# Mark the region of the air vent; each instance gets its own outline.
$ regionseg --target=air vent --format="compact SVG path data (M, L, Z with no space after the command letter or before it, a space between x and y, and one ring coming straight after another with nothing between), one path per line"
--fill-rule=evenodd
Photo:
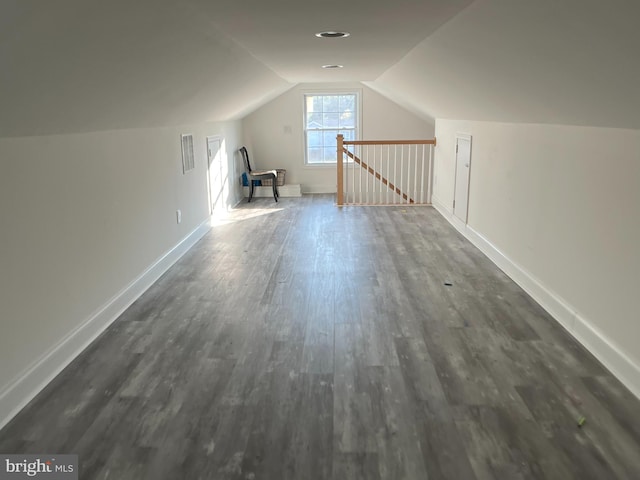
M193 134L181 134L182 154L183 174L195 168L194 152L193 145Z

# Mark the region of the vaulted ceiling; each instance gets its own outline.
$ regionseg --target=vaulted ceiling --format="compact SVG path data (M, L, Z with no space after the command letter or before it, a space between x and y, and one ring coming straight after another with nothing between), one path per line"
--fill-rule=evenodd
M640 128L640 29L636 28L640 7L638 0L539 0L532 2L505 0L363 0L302 2L297 0L0 0L0 136L18 136L183 124L240 118L300 82L361 81L422 116L512 122L532 122ZM313 34L326 30L346 30L352 34L346 39L319 39ZM343 64L343 69L323 70L322 64Z
M353 81L374 80L404 56L413 48L473 1L471 0L323 0L314 2L294 0L257 1L235 0L216 0L211 20L218 28L284 79L293 83L327 81ZM339 39L319 39L314 34L320 31L349 31L350 37ZM336 71L325 71L321 67L328 64L341 64L346 68ZM210 1L201 0L202 12Z
M398 63L369 85L410 109L432 117L472 120L580 125L640 129L640 1L634 0L516 0L478 0L422 42Z

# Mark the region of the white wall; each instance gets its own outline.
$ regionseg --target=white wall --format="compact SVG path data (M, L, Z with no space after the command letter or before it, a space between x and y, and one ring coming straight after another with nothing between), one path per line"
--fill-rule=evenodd
M640 297L638 293L640 262L640 131L584 127L456 121L436 119L435 173L434 202L445 215L450 215L453 200L455 168L455 133L467 133L473 135L469 202L468 228L462 230L518 282L634 391L640 397Z
M336 177L335 166L304 166L303 104L303 93L308 91L361 90L362 115L361 124L361 140L394 139L424 139L433 138L434 130L433 124L411 113L360 83L345 83L343 84L301 84L283 94L243 119L242 123L245 142L255 168L283 168L287 170L286 183L300 184L303 192L328 192L332 193L336 191Z
M231 178L238 178L236 151L240 141L240 122L179 127L114 131L69 135L0 139L0 199L1 209L0 280L0 424L111 321L144 286L179 256L173 249L187 237L207 232L209 212L206 177L206 135L220 135L224 137ZM194 133L196 168L186 174L182 173L180 133ZM225 204L233 206L241 196L237 181L233 181ZM176 222L176 209L182 210L182 224Z

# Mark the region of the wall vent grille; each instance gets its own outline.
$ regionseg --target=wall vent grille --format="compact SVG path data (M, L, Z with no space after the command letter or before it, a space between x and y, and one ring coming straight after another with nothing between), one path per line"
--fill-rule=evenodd
M195 164L193 142L193 134L181 134L182 152L182 156L183 174L195 168Z

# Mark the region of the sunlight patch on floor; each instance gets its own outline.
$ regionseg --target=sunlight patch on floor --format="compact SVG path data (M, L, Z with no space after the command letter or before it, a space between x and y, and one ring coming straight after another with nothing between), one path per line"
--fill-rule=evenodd
M227 225L265 215L281 212L285 208L243 208L241 209L235 209L229 212L223 212L212 214L210 225L213 227Z

